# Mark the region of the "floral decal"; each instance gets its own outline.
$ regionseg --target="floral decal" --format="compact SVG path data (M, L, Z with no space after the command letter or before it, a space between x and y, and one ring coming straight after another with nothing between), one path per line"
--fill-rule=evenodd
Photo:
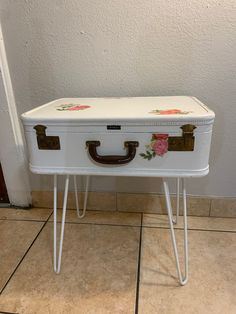
M155 109L157 110L153 110L149 113L152 113L158 115L170 115L183 114L187 114L191 113L187 111L182 111L179 109L171 109L163 110Z
M168 148L168 134L153 134L152 137L150 144L144 146L146 147L146 153L142 153L139 155L145 159L150 160L156 156L164 157L163 156L166 152L167 154Z
M57 110L60 111L75 111L87 109L91 107L91 106L86 105L74 104L63 104L59 106L58 106Z

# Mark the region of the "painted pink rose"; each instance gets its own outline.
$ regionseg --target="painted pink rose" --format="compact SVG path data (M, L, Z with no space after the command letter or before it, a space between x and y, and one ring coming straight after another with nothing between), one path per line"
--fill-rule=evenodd
M152 149L156 154L157 155L162 157L166 152L167 154L168 148L168 143L167 139L163 139L159 138L154 141L153 142L151 145Z
M90 108L90 106L84 105L79 105L72 107L68 108L69 111L83 110L89 108Z
M181 112L181 110L177 109L171 109L167 110L160 110L160 114L163 115L165 115L168 114L166 115L171 114L180 114Z

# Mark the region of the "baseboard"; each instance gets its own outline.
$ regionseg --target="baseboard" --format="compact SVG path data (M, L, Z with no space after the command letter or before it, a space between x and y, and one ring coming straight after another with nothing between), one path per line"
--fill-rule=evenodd
M164 196L162 195L151 193L127 193L105 192L89 192L87 208L90 210L116 211L129 212L138 212L149 213L166 214L166 210ZM201 197L192 196L188 196L188 215L192 216L219 217L236 217L236 198ZM49 191L33 191L32 193L33 207L52 208L53 200L53 192ZM75 209L75 199L73 191L68 193L68 208ZM58 192L58 207L62 208L63 192ZM84 194L83 192L79 194L79 200L80 206L82 209ZM174 195L172 198L174 207L175 198Z

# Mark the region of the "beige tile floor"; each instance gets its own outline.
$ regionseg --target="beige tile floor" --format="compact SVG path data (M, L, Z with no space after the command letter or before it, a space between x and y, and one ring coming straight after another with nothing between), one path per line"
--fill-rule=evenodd
M88 212L85 219L78 221L74 210L68 210L61 272L58 276L52 270L52 229L51 210L37 209L28 211L0 208L0 312L26 314L67 313L71 314L104 313L204 313L223 313L230 314L236 313L236 218L189 217L190 280L184 288L178 285L166 216L162 215L118 212ZM182 252L182 225L180 221L177 233L179 247Z

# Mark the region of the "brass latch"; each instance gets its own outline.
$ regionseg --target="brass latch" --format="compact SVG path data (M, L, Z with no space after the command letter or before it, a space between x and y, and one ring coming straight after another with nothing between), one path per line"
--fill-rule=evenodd
M182 131L183 129L183 133L182 137L168 137L168 151L193 151L194 149L194 144L195 138L193 134L194 133L194 129L196 129L196 126L190 124L186 124L181 127Z
M36 131L38 147L39 149L48 150L60 150L60 143L59 136L47 136L45 131L47 127L43 125L38 125L34 126L34 128Z

